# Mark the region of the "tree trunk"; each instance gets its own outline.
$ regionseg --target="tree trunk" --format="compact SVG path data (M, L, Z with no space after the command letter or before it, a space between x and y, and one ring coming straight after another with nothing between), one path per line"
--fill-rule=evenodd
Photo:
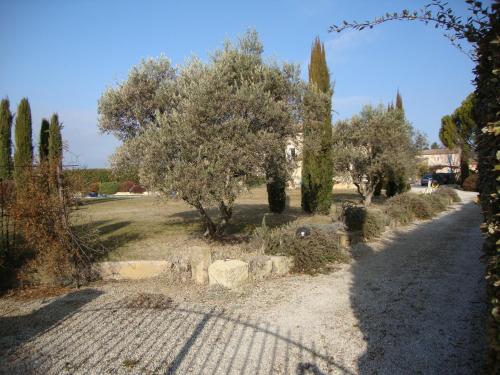
M221 236L227 224L232 216L232 206L228 205L228 207L222 200L219 205L219 210L221 217L221 219L216 229L216 234L217 236Z
M206 226L206 230L204 234L205 237L215 238L216 236L217 230L216 226L210 218L200 202L198 202L195 206L200 214Z

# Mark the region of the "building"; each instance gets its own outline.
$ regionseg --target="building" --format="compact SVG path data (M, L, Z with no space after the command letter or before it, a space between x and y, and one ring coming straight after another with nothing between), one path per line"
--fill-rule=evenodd
M460 173L460 168L461 156L459 150L451 150L447 148L443 148L439 149L433 149L423 150L419 153L418 158L419 163L427 165L429 170L430 171L438 173Z

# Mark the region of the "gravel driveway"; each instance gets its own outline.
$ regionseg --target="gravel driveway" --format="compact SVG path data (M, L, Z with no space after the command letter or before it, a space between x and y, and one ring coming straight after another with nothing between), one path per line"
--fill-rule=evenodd
M483 365L485 302L484 266L481 259L480 211L471 201L473 194L463 194L464 203L432 220L389 233L383 240L367 244L358 244L353 250L354 260L333 273L314 277L298 276L266 281L226 295L217 303L161 297L151 302L136 299L120 284L97 286L73 292L63 297L27 302L0 301L4 304L0 309L0 373L75 374L321 374L337 373L356 374L481 374ZM158 293L161 289L144 285L143 290ZM206 287L200 294L213 293Z

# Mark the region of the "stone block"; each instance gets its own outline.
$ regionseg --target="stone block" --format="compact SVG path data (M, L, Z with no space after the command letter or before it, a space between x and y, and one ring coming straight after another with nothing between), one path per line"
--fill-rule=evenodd
M205 247L198 246L190 247L190 256L192 280L197 284L207 284L209 280L208 269L211 263L211 252L209 248Z
M220 285L229 289L233 289L239 287L247 281L249 276L249 264L240 260L217 260L208 267L209 283L211 285Z
M167 261L118 261L116 262L101 262L96 264L97 270L103 280L122 280L145 279L157 276L161 274L169 271L171 267L171 263Z

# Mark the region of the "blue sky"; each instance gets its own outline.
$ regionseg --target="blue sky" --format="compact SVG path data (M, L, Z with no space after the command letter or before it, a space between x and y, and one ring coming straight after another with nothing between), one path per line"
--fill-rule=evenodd
M361 0L217 1L89 0L55 1L0 0L0 97L9 96L13 112L21 97L28 97L32 108L34 135L36 140L41 119L57 111L64 124L63 137L70 148L64 160L86 167L106 166L108 158L120 143L112 136L99 134L97 127L97 101L106 87L126 78L128 71L143 58L165 54L175 64L182 64L190 55L197 55L204 59L227 38L235 38L251 26L258 31L264 44L265 55L284 61L301 63L303 78L307 79L307 64L313 39L318 36L324 41L332 80L336 83L333 101L335 120L349 117L358 112L364 104L386 103L394 99L397 88L402 93L407 116L416 128L428 134L430 141L437 141L441 117L453 111L473 88L471 81L473 64L468 57L453 47L439 30L416 23L400 22L390 23L362 32L350 31L340 34L328 33L328 27L343 20L365 20L389 11L421 7L426 1L406 0ZM458 14L465 14L465 6L462 0L450 0Z

